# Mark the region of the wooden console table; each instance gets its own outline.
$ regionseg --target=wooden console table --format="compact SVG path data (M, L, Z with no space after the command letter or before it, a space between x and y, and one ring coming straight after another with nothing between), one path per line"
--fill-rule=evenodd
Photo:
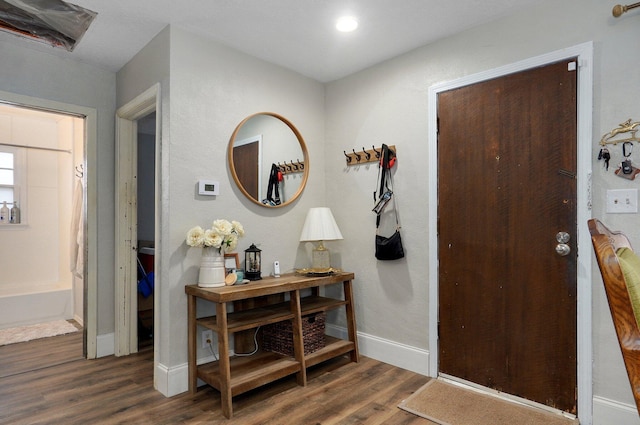
M307 381L306 369L321 362L349 353L352 361L359 361L352 283L355 274L342 272L327 276L309 277L289 273L277 278L271 277L245 284L215 288L202 288L195 285L186 286L185 291L188 296L188 339L189 389L192 394L196 392L198 378L220 391L222 411L227 418L232 418L232 397L289 375L296 374L297 383L303 387ZM286 320L292 321L294 357L290 357L261 350L249 357L229 356L229 335L235 333ZM348 335L347 341L325 335L326 346L310 354L304 355L302 316L325 311L345 307ZM219 360L197 366L197 325L213 330L218 337ZM289 301L236 312L228 312L228 304L235 301L251 299L268 295L289 293ZM198 297L216 304L216 316L198 318L196 304ZM344 300L319 296L319 287L342 283ZM310 295L301 296L301 290L310 289Z

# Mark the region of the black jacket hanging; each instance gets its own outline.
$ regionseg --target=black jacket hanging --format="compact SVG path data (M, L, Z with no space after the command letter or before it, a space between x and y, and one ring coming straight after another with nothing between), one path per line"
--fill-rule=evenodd
M261 202L266 205L276 206L281 204L281 200L279 194L279 189L278 168L276 164L272 164L271 169L268 185L267 197ZM275 199L273 196L275 193Z

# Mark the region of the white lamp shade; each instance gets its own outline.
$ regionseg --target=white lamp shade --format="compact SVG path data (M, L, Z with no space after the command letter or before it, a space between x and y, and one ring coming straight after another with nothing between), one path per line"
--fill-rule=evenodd
M301 242L310 241L323 241L344 239L329 208L325 207L316 207L309 210L303 227L300 239Z

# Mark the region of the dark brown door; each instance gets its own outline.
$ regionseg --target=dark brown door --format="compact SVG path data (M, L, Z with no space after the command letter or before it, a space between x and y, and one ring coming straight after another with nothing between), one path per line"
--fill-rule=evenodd
M259 200L258 177L258 162L259 142L254 142L238 146L234 146L233 151L233 156L234 166L238 179L244 188L253 199Z
M577 72L568 60L440 93L438 97L438 143L439 372L577 414L577 366L576 359L577 311L576 204ZM567 232L572 239L568 243L572 251L564 257L556 252L557 232Z

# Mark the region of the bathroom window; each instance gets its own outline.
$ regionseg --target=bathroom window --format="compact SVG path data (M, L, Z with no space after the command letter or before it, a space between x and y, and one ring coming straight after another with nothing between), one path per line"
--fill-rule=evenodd
M5 201L10 209L16 201L24 214L22 199L26 199L25 187L26 175L26 164L24 158L24 149L0 146L0 208Z

